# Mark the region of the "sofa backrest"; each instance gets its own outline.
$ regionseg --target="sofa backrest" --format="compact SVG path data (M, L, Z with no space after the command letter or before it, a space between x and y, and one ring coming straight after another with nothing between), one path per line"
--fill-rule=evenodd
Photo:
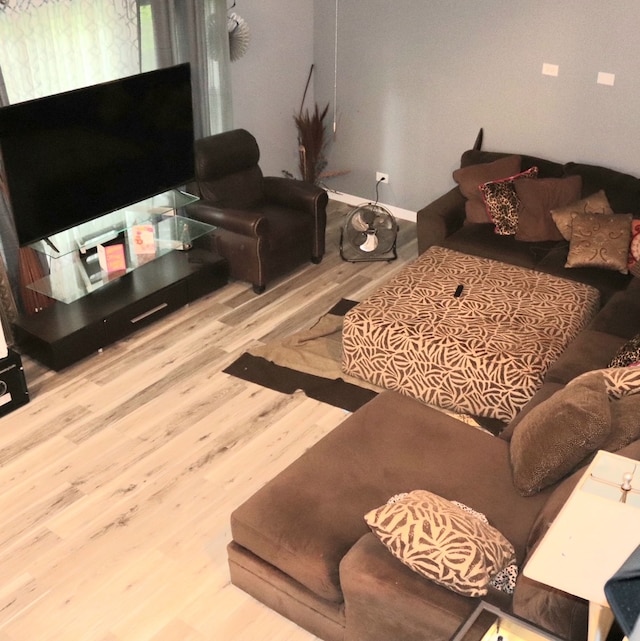
M512 153L484 151L472 149L464 152L461 158L460 166L464 167L476 164L488 163L510 155L521 155L521 172L537 165L540 178L557 178L575 175L580 175L582 179L582 197L588 196L603 188L612 207L614 213L630 213L636 218L640 218L640 178L608 168L595 165L574 162L560 163L533 156Z
M569 162L564 165L564 175L580 175L582 179L582 193L584 197L594 193L600 189L604 190L614 212L619 213L631 213L635 218L640 218L640 179L625 173L599 166Z
M513 153L494 152L475 150L471 149L464 152L461 158L461 167L477 164L492 162L500 158L512 155L521 155L521 172L533 166L537 166L539 170L539 177L544 178L557 178L563 176L563 164L532 156Z

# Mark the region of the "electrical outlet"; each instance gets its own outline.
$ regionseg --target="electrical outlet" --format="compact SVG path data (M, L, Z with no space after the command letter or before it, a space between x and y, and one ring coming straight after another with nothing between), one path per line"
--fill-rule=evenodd
M387 184L389 184L389 175L385 173L380 172L376 172L376 183L381 182Z

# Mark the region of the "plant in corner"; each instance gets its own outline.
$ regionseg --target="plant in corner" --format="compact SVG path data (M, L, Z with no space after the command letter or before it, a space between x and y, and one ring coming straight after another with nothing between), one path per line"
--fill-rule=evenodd
M318 180L327 164L324 153L327 142L325 136L325 125L324 121L329 109L329 102L321 111L316 102L313 111L303 108L314 67L313 63L310 69L298 114L293 116L298 133L299 170L302 180L315 184ZM288 172L284 172L287 176L292 177Z

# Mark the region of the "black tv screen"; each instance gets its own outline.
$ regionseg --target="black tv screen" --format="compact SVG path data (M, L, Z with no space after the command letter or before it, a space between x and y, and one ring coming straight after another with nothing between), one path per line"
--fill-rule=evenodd
M19 244L26 245L167 190L184 184L194 177L194 138L190 67L183 64L0 108L0 145Z

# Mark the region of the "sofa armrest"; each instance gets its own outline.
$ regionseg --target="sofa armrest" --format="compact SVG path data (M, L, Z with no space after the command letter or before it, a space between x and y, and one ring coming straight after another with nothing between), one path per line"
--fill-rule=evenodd
M418 253L422 253L431 246L438 244L453 232L462 227L465 217L465 199L460 192L457 186L447 192L417 212Z
M268 227L268 220L262 213L248 210L222 209L209 204L205 201L200 201L186 206L186 212L189 217L194 219L217 227L221 227L228 231L255 238L266 234Z

